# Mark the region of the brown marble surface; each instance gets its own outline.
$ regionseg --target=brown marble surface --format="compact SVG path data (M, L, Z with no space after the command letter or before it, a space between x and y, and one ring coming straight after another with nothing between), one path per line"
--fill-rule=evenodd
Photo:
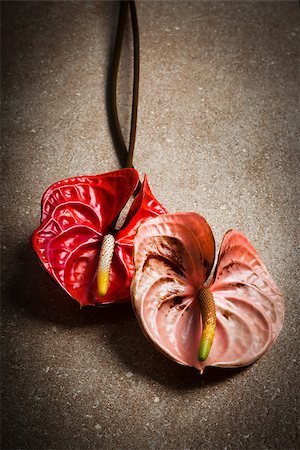
M135 166L142 173L147 172L154 193L170 212L192 210L203 214L212 226L218 245L226 229L237 228L244 232L260 253L286 299L286 320L280 337L269 353L252 366L242 370L209 370L201 377L195 370L178 366L156 351L142 334L130 306L82 310L43 271L29 246L29 237L39 222L41 196L46 188L56 180L77 175L101 173L119 168L109 130L106 108L106 81L118 4L106 2L2 2L2 170L2 416L2 449L183 449L296 449L297 395L299 390L297 358L299 347L296 329L299 312L299 173L299 64L299 11L297 2L192 2L137 2L141 39L141 84ZM122 59L118 101L123 129L127 132L130 112L130 39L127 35Z

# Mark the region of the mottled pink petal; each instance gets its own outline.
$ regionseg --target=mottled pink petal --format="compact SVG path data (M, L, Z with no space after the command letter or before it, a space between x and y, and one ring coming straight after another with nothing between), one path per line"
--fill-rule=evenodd
M201 321L199 304L195 299L198 288L202 287L213 265L214 253L214 241L210 227L202 217L194 213L179 213L165 215L149 221L140 227L135 239L134 256L136 271L131 288L133 304L137 317L144 332L163 353L182 364L200 367L197 357L201 330Z
M231 229L225 236L221 246L213 283L211 288L216 304L218 321L221 325L217 331L218 339L226 343L224 350L221 354L214 342L208 361L209 365L230 367L243 366L250 364L259 358L269 349L281 330L283 324L284 312L283 298L262 261L253 247L243 234Z
M135 242L134 260L136 266L140 267L151 254L158 254L170 260L178 266L182 268L191 285L198 286L203 285L209 274L213 265L215 249L214 239L210 228L204 218L197 214L192 212L185 212L173 214L165 214L148 221L139 228ZM154 238L163 237L168 241L167 245Z
M283 320L283 299L255 250L244 236L239 232L231 231L225 235L221 248L213 283L210 287L214 297L216 307L217 325L214 340L208 358L201 363L198 359L198 350L202 329L201 313L197 295L199 288L203 287L213 263L214 251L214 241L209 227L202 217L193 213L178 213L161 216L142 225L135 238L134 257L136 272L131 288L133 305L138 319L145 334L159 350L178 363L195 367L201 371L207 366L237 367L250 364L263 355L270 347L281 329Z

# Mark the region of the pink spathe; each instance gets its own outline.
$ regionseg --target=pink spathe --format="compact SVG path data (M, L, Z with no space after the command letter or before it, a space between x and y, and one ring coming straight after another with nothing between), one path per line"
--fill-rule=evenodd
M235 230L228 231L223 238L216 267L211 281L207 283L213 295L216 307L217 325L212 348L206 361L198 361L198 348L202 330L201 310L197 297L198 290L205 285L213 266L215 251L215 244L212 232L204 218L197 214L189 212L163 215L146 222L139 228L134 245L134 259L136 270L131 289L133 305L140 324L145 334L155 345L161 351L180 364L196 367L202 372L206 366L237 367L249 365L266 353L278 335L282 327L284 315L283 298L259 256L251 244L243 234Z

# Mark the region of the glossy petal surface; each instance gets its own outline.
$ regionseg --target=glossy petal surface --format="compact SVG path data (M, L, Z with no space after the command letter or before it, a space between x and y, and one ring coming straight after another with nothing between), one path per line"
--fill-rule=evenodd
M135 238L134 257L136 272L131 288L133 305L138 319L144 332L163 353L180 363L198 367L198 348L201 332L201 320L199 304L195 300L198 288L203 285L209 274L213 264L215 248L213 236L210 227L202 217L194 213L179 213L161 216L142 225Z
M137 223L127 226L127 232L123 234L124 244L118 241L118 232L116 236L117 241L112 263L110 287L106 296L100 298L97 293L96 282L96 274L102 238L109 230L110 225L125 205L133 193L137 185L139 177L136 169L123 169L118 171L90 177L78 177L60 181L52 185L45 193L42 200L42 215L41 224L34 232L32 238L32 246L46 269L50 274L71 296L83 305L104 303L129 300L130 293L129 288L133 272L132 253L132 244L134 233ZM144 183L142 190L135 199L151 198L151 204L141 200L131 215L131 222L137 214L137 222L157 214L156 208L158 204L151 193L148 185ZM127 233L131 235L125 243ZM155 211L151 210L152 204Z
M209 362L216 366L236 367L250 364L259 358L269 349L281 330L283 324L284 314L283 298L258 254L244 235L238 231L230 230L225 236L221 245L213 283L211 288L216 304L220 338L223 348L220 352L218 347L214 346Z
M108 303L113 302L117 298L124 301L130 301L130 286L135 270L133 262L133 243L136 232L138 228L143 222L156 216L167 212L163 206L156 200L150 189L146 176L145 177L141 189L132 204L121 230L116 233L115 238L115 250L113 259L110 286L107 295L100 301ZM93 285L94 295L97 296L96 292L95 285ZM113 288L118 284L118 290Z
M217 315L217 325L213 344L207 360L203 362L198 361L198 348L202 330L201 313L197 297L198 289L202 287L213 265L214 251L214 240L209 226L201 216L193 213L182 213L162 216L143 225L139 230L135 239L134 254L136 273L132 285L132 299L136 314L144 332L163 353L181 364L193 366L202 371L207 366L237 367L252 363L268 350L281 329L283 320L283 300L267 270L247 239L239 232L231 231L226 234L222 243L213 284L210 288L214 296Z
M99 231L104 232L123 208L134 191L138 182L138 172L134 169L124 169L95 176L86 176L70 178L56 182L47 189L42 198L42 212L41 223L50 218L55 208L70 204L72 208L77 205L85 210L82 216L82 220L85 226L89 216L86 212L88 210L92 217L92 225ZM75 226L79 221L75 220Z

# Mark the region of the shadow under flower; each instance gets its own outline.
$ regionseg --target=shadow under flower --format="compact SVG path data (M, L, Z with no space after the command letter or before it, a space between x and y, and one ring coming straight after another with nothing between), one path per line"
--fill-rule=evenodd
M130 304L113 305L103 308L87 307L80 309L78 303L70 298L41 267L28 242L18 245L14 258L16 270L9 285L8 297L14 307L40 321L51 322L67 328L80 328L95 325L104 326L109 325L105 331L107 338L107 343L117 358L131 371L137 373L143 377L154 380L175 390L197 389L206 385L212 385L220 383L238 374L246 368L230 369L207 368L202 376L195 368L181 366L170 360L158 351L154 347L143 335Z
M154 380L159 383L165 385L169 388L175 390L184 390L197 389L206 385L214 385L222 382L232 377L236 376L248 368L226 369L207 367L202 375L199 371L193 368L180 365L171 360L157 350L146 338L143 334L136 319L132 317L133 313L129 316L121 323L117 333L108 335L110 345L116 355L130 371L137 373L143 377Z

